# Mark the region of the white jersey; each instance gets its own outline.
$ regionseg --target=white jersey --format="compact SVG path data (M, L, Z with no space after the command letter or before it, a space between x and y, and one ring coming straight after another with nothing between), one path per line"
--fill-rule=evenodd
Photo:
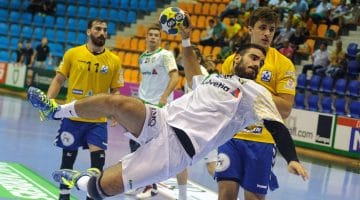
M139 87L139 98L147 102L155 105L159 103L161 97L167 86L169 82L169 72L177 69L176 61L173 55L170 51L160 48L155 51L150 53L146 52L141 55L139 59L140 71L142 76L142 80ZM171 93L168 98L168 102L171 102L173 99L173 93Z
M197 76L193 77L193 89L197 89L172 102L165 108L165 120L171 126L181 129L186 132L190 138L195 149L195 155L193 158L193 163L205 156L207 153L221 145L233 137L234 133L252 124L262 123L262 119L265 119L283 122L281 117L272 99L271 93L265 88L252 80L244 79L237 76L226 76L215 74L207 76Z

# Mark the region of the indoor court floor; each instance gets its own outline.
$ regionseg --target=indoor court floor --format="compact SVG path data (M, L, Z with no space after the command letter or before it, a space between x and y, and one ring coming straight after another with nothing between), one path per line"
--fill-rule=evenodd
M35 186L41 189L53 187L48 191L56 191L57 184L51 179L51 173L60 166L61 150L52 144L57 132L59 125L59 121L54 121L40 122L37 111L25 100L21 98L2 94L0 97L0 199L12 199L7 197L4 188L24 188L23 185L27 186L28 190L34 190ZM310 179L304 182L301 178L288 173L284 159L278 156L274 171L277 176L280 186L278 190L269 192L267 199L276 200L360 200L360 176L359 171L307 158L301 157L302 162L310 174ZM124 154L128 153L128 141L122 134L121 128L117 127L110 127L109 136L109 147L107 154L106 166L116 163ZM217 185L207 173L204 162L200 161L189 168L189 177L191 181L204 187L210 192L217 192ZM80 150L78 158L75 164L75 169L83 170L89 167L89 152ZM85 193L74 190L73 195L78 199L84 199ZM134 199L134 197L124 195L108 198L111 199ZM57 199L56 195L48 193L50 197L45 199ZM167 199L165 196L159 195L155 199ZM242 194L242 189L240 192L239 199L243 199ZM144 170L146 170L146 166L152 163L144 164ZM32 175L26 176L28 174L35 174L36 177ZM196 188L190 188L189 190L196 190ZM197 199L194 197L189 197L189 199ZM16 176L11 172L16 172ZM45 185L41 185L42 181Z

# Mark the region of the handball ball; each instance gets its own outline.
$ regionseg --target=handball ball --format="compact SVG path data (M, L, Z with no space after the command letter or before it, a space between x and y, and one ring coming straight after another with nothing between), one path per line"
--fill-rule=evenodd
M183 23L184 26L187 26L187 20L186 20L184 11L177 7L168 7L162 11L160 15L159 20L161 27L161 29L167 33L168 34L176 35L179 31L179 24Z

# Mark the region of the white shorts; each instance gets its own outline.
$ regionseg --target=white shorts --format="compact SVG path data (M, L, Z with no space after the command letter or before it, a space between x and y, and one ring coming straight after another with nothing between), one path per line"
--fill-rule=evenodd
M217 162L217 156L218 154L217 149L215 149L213 150L207 154L204 158L205 163Z
M146 117L142 131L139 137L135 139L142 145L135 152L128 155L121 159L122 165L122 173L125 192L129 190L141 187L165 180L175 175L183 170L190 164L192 160L188 155L181 144L174 131L165 121L164 116L164 111L156 107L150 105L146 105Z

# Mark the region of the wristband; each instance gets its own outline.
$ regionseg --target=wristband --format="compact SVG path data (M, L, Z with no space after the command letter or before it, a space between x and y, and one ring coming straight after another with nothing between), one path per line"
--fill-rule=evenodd
M185 47L190 47L191 45L190 38L186 38L188 39L183 39L182 42L182 46Z

